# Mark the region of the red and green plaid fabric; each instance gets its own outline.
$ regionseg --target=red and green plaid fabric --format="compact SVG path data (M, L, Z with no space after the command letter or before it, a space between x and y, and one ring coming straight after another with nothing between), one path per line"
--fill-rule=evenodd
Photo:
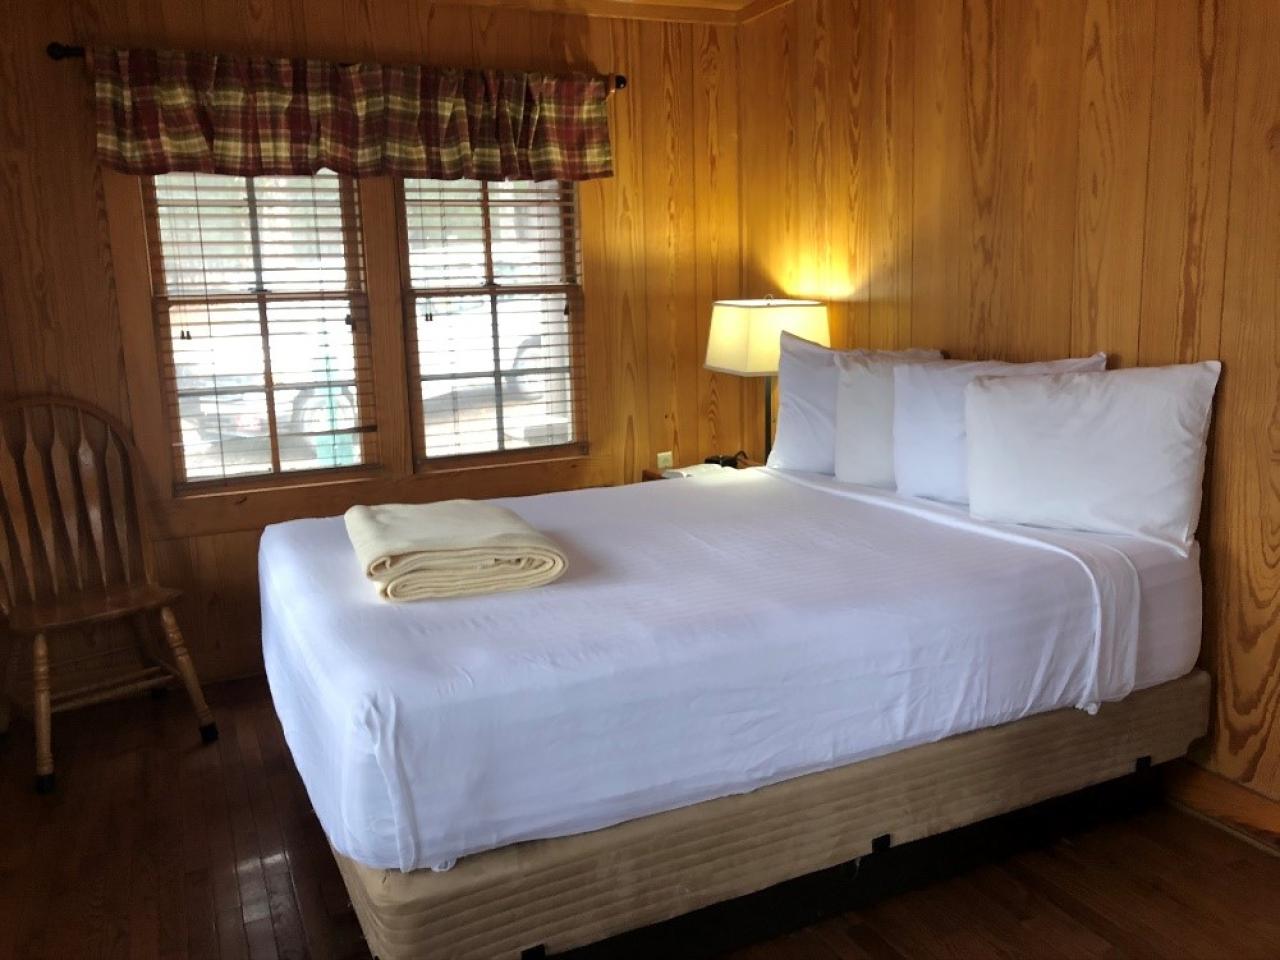
M608 86L604 77L481 70L459 70L149 50L99 49L93 50L98 152L104 163L123 172L146 175L177 171L248 175L311 174L324 167L351 176L387 175L441 179L580 181L613 174L606 105Z

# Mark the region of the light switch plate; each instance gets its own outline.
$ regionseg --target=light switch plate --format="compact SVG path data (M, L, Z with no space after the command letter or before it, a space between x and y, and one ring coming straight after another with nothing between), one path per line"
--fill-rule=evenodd
M662 470L670 469L674 467L673 451L664 451L657 453L656 460L657 469Z

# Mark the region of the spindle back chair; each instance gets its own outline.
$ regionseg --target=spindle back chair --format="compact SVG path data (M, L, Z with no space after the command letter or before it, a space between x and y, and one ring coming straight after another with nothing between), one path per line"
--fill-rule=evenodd
M32 645L33 689L32 706L36 731L37 789L46 793L55 787L51 745L51 715L55 712L166 685L174 678L183 683L195 709L205 743L216 741L216 729L171 607L181 591L157 583L153 545L148 534L137 456L128 434L113 417L93 405L68 398L47 396L16 399L0 404L0 606L13 647L0 678L0 700L17 660L18 644L29 639ZM49 640L62 633L91 629L112 621L128 621L137 638L142 666L126 675L52 695L49 673ZM169 657L161 656L152 642L152 615L158 614L167 644ZM0 724L7 723L7 708L0 708Z

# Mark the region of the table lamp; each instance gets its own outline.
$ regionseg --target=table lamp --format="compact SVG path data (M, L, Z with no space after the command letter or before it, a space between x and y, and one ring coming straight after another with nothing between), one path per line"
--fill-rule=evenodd
M705 362L705 369L747 377L765 377L765 455L767 459L772 445L772 376L778 372L781 333L787 332L825 346L830 346L826 304L820 301L765 298L718 301L714 303Z

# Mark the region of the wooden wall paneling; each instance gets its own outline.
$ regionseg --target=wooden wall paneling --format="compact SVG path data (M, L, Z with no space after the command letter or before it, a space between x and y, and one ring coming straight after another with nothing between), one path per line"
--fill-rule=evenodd
M616 149L614 156L615 175L611 180L580 183L578 190L585 307L587 372L589 384L586 411L591 448L603 471L601 482L621 482L624 476L622 463L629 418L628 397L633 397L634 370L629 381L618 376L622 354L619 319L633 316L627 293L643 280L635 222L627 212L637 198L635 181L623 179L632 175L634 158L624 149ZM624 24L599 18L583 26L590 55L601 70L628 73L630 69ZM637 121L625 91L609 100L611 135L615 144L620 144Z
M862 0L849 3L838 3L827 13L829 37L823 53L829 64L826 80L828 144L826 191L828 213L826 275L819 296L829 300L829 314L840 316L832 331L848 346L868 345L867 218L866 174L871 160L862 153L865 130L865 61L862 55L864 30L870 17Z
M912 227L912 340L918 344L945 349L957 356L972 356L974 352L965 335L970 328L973 290L970 282L974 242L973 223L974 193L968 111L965 98L970 85L965 75L965 53L958 39L966 30L963 5L956 3L921 3L915 11L912 63L914 73Z
M647 314L646 318L649 440L641 465L652 467L656 451L672 450L677 464L696 462L698 449L698 385L701 363L697 355L699 320L695 311L695 251L693 114L694 68L692 50L681 40L686 28L674 24L644 23L635 26L640 45L638 79L649 91L641 102L642 139L648 146L642 161Z
M861 262L853 272L866 291L865 328L855 332L855 344L882 349L935 345L915 336L912 328L913 286L914 130L916 80L914 76L915 4L902 0L883 5L864 4L857 52L850 58L861 62L861 112L850 115L850 123L858 122L858 157L866 159L858 173L862 186L863 224Z
M160 365L151 299L149 254L146 245L137 241L147 236L138 178L103 169L100 173L103 182L104 211L109 237L110 264L119 312L118 326L124 347L123 355L129 398L129 423L139 455L148 502L169 496L173 486L173 464L165 402L157 372Z
M801 169L795 103L796 84L795 41L799 3L791 3L765 13L739 29L740 97L741 216L743 244L742 295L748 297L797 294L797 256L803 241L796 234L795 208ZM758 380L747 380L743 386L745 448L754 458L763 458L763 384Z
M1062 119L1078 117L1082 66L1083 4L1050 0L999 0L995 8L996 33L994 47L997 69L993 88L996 141L994 247L991 252L992 308L983 353L1018 361L1068 356L1070 349L1079 136L1076 124Z
M597 69L603 73L619 72L606 63L595 63L588 35L587 24L581 18L559 14L548 16L536 16L532 18L529 40L532 66L537 69L558 70L568 69L579 70Z
M538 51L530 49L534 19L540 22L545 18L524 10L499 11L493 8L475 7L469 11L471 24L471 54L473 61L514 66L523 60L528 59L527 68L535 65L533 55ZM547 51L541 55L551 57L551 51Z
M695 235L695 321L697 336L694 360L698 365L698 433L695 459L700 460L711 454L736 452L744 446L742 415L742 379L701 369L705 356L712 306L716 300L740 296L742 283L739 203L738 68L736 31L718 26L701 26L693 29L693 48L697 60L692 123Z
M997 50L994 0L967 0L959 5L959 35L961 82L952 92L963 97L964 140L954 145L949 158L950 162L967 165L968 192L959 194L969 208L964 212L970 234L960 236L967 242L968 262L967 278L962 263L960 282L968 285L968 305L961 315L952 315L949 337L965 345L966 352L980 357L995 356L1000 348L1002 318L994 316L1001 264L997 262L997 225L1009 196L997 181L1001 142L1000 115L997 106L999 75L1010 67ZM1005 27L1004 15L1016 18L1026 13L1022 5L1013 5L1000 9L1002 31Z
M608 453L610 481L627 482L635 479L648 459L649 434L646 359L647 342L646 327L647 299L643 196L643 159L639 149L621 147L642 144L641 98L630 97L631 87L611 102L611 130L616 145L614 178L607 184L585 184L580 190L587 222L597 225L583 236L584 276L588 315L588 355L607 357L599 387L587 401L595 423L601 406L606 407L608 434L592 438ZM591 26L595 44L609 44L614 62L634 80L640 67L637 24L610 21Z
M795 273L793 259L797 243L789 210L795 203L798 164L793 47L798 4L794 2L755 19L739 31L739 60L751 67L741 72L740 94L744 243L744 296L792 293Z
M1240 19L1239 4L1208 0L1157 5L1152 111L1159 121L1152 131L1148 170L1142 308L1139 333L1139 363L1148 364L1183 362L1220 356L1231 174ZM1224 578L1234 576L1219 563L1206 561L1204 568L1206 612L1201 662L1213 668L1224 654L1223 616L1214 615L1225 601ZM1199 536L1210 558L1228 556L1228 545L1215 527L1216 486L1226 481L1232 465L1211 450ZM1232 436L1223 429L1221 402L1213 446L1220 449ZM1228 720L1221 698L1215 706L1219 722ZM1198 756L1204 760L1213 747L1210 742Z
M1147 162L1152 125L1151 101L1154 34L1154 3L1150 0L1090 0L1086 6L1083 41L1084 56L1079 125L1080 140L1073 305L1072 352L1080 356L1105 348L1113 363L1132 364L1137 360L1141 305Z
M830 205L831 177L831 22L836 16L828 0L808 0L796 21L793 37L795 74L794 127L796 169L792 172L794 191L785 210L794 247L789 253L791 264L787 287L788 294L824 299L831 296L832 244L833 229ZM828 317L832 344L840 346L847 344L848 310L841 300L829 305Z
M94 134L86 107L88 95L83 66L53 63L43 53L51 31L69 35L73 24L66 6L59 4L34 10L16 1L0 8L6 33L0 50L0 261L4 266L0 281L0 341L5 357L0 362L0 393L68 392L91 401L118 416L127 415L127 399L114 293L105 263L107 240L101 217L101 185L93 162Z
M1144 365L1194 361L1218 356L1221 330L1227 222L1230 203L1232 136L1234 131L1240 4L1229 0L1185 0L1157 4L1152 110L1154 119L1148 166L1142 296L1138 361Z
M1216 678L1217 713L1209 767L1274 799L1280 799L1280 269L1280 89L1275 82L1275 51L1280 48L1280 7L1265 3L1242 5L1238 59L1221 339L1224 370L1217 405L1212 487L1210 560L1216 576L1215 603L1207 614L1217 620L1211 665Z
M182 584L186 592L175 611L200 676L237 677L262 673L261 643L247 642L260 636L257 573L257 553L260 531L252 530L162 541L157 544L157 560L162 582Z

